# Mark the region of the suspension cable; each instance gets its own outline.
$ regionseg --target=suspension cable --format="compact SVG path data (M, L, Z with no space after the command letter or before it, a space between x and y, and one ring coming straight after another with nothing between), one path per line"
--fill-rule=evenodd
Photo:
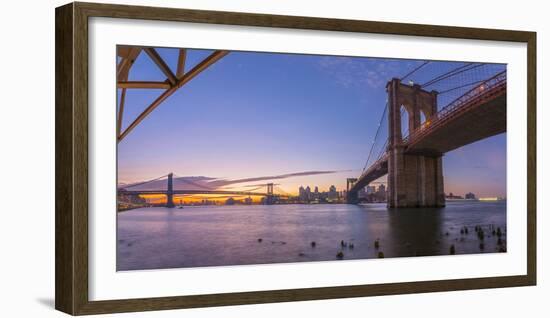
M144 184L152 182L168 176L168 174L149 180L132 184L127 185L123 185L120 187L118 188L127 188L139 186Z
M379 152L377 158L377 160L380 159L385 152L385 149L388 143L389 139L388 137L385 142Z
M410 72L404 76L400 78L401 81L409 77L417 71L423 67L431 61L425 61L424 63L414 69Z
M444 73L439 75L432 79L428 81L421 85L421 86L430 85L433 83L431 82L437 81L443 77L453 73L459 71L472 65L474 63L467 63Z
M461 67L460 70L456 70L440 76L422 85L421 86L425 87L430 86L440 81L448 78L471 70L482 66L486 64L487 63L479 63L481 64L474 65L468 68ZM472 64L474 63L470 63L470 65Z
M202 185L196 182L190 180L184 179L179 179L182 178L186 178L181 176L176 176L175 181L186 183L197 187L206 190L213 190L212 188L204 185Z
M485 81L485 78L484 80L480 80L466 84L462 85L449 89L439 92L438 96L439 95L446 93L462 88L467 87L472 85L481 83Z
M369 162L375 143L380 131L382 121L384 118L387 111L388 105L387 101L385 106L376 131L374 139L371 146L367 160L364 166L362 171L365 171Z
M286 196L292 196L291 194L281 189L281 188L277 186L273 187L276 188L274 189Z

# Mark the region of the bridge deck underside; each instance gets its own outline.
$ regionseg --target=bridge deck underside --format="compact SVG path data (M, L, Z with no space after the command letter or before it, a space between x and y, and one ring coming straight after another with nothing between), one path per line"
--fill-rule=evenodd
M354 184L350 191L357 191L363 188L372 182L388 173L388 163L387 158L378 162L375 166L371 166Z
M442 154L474 142L502 133L506 132L506 93L487 101L472 106L466 111L459 111L439 123L438 127L428 132L423 136L415 140L412 140L405 150L405 153L430 155L431 154Z

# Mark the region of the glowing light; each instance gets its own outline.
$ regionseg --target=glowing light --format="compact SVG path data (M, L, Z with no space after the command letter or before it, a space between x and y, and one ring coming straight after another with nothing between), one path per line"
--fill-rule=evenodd
M483 197L485 198L480 198L477 200L482 201L498 201L501 199L498 197Z

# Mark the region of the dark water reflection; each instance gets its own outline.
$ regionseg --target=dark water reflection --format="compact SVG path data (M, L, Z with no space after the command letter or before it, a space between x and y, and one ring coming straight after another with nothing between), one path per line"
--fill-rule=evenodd
M345 259L357 259L376 258L381 251L385 257L448 255L452 244L457 254L496 252L505 248L506 240L506 202L448 202L447 207L439 209L387 209L384 204L374 204L362 206L350 205L283 205L259 206L187 207L183 209L149 208L137 209L118 214L117 270L128 270L185 267L256 264L335 260L337 252L342 251ZM497 236L492 234L492 230L500 227L503 234L499 246ZM480 240L473 229L478 226L484 229L484 239ZM460 233L464 226L468 227L469 234ZM340 246L342 240L348 244L344 247ZM379 249L374 246L377 239L379 243ZM315 247L310 246L312 241L316 242Z

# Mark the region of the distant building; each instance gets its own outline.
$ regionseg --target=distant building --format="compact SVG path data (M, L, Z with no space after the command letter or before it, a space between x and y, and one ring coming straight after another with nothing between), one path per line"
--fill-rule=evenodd
M331 185L329 189L328 197L330 200L334 200L338 199L338 194L334 185Z
M446 199L465 199L461 196L454 195L452 192L450 193L446 196Z
M307 197L305 188L302 186L300 186L299 191L299 197L300 201L307 201Z
M466 194L465 195L465 199L475 200L476 198L475 194L474 194L470 192Z
M386 186L384 184L380 184L380 186L379 186L376 194L377 198L381 201L385 201L386 199Z
M129 195L122 193L118 193L117 198L117 206L120 211L133 207L145 206L148 202L146 199L138 195Z
M320 198L318 186L315 186L312 199L314 200L318 200Z
M376 190L375 186L366 186L365 189L366 194L373 194L377 191Z

